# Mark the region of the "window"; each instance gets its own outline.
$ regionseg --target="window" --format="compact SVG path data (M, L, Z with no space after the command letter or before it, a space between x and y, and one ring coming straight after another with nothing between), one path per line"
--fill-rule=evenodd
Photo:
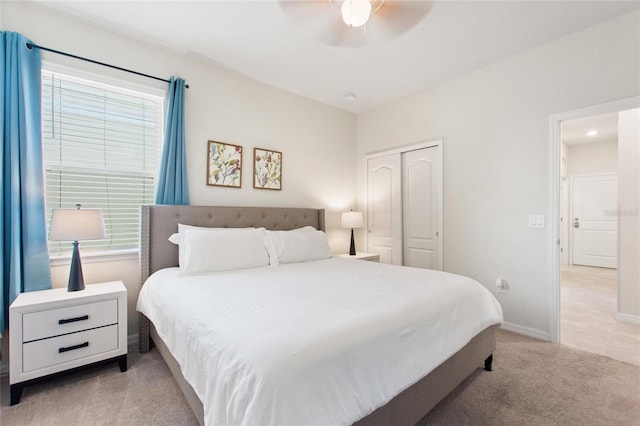
M106 240L82 242L83 252L88 249L101 252L137 249L139 245L139 205L153 203L154 199L157 167L162 144L164 98L49 71L42 71L42 115L43 159L45 171L45 197L48 230L53 208L73 208L78 202L85 208L100 208L103 212L107 236ZM71 250L70 243L49 241L49 255L63 254Z

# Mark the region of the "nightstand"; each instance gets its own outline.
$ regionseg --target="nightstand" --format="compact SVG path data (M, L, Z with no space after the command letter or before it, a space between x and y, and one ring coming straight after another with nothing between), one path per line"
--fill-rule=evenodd
M349 255L348 253L344 254L339 254L338 257L345 258L362 260L369 261L379 262L380 260L380 255L378 254L360 252L355 255Z
M116 359L122 372L127 371L127 293L124 284L120 281L87 285L85 290L69 292L64 288L22 293L13 302L10 307L10 380L11 406L20 402L23 387L35 379L107 359Z

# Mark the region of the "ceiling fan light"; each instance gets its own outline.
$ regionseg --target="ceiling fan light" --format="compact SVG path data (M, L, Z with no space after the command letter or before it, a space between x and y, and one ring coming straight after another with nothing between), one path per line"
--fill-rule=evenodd
M343 20L350 27L358 27L364 25L369 19L371 11L371 4L369 0L344 0L341 9Z

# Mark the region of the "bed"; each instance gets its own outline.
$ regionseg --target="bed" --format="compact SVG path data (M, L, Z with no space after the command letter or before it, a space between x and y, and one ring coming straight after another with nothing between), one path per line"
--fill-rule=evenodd
M178 223L205 227L228 228L262 227L272 230L291 230L309 226L324 231L324 210L297 208L225 207L193 206L143 206L141 213L141 282L144 286L141 295L153 287L161 287L165 284L155 284L163 274L174 280L173 275L178 274L178 248L167 239L178 230ZM424 358L443 358L437 364L403 388L394 389L392 396L381 404L366 408L347 422L362 425L413 425L484 362L485 370L491 370L492 354L495 349L495 330L501 321L501 311L498 305L491 321L484 319L482 325L472 325L479 330L468 337L458 336L465 341L461 347L443 357L438 343L433 345L433 350L423 350ZM140 312L140 351L145 353L155 346L172 372L200 424L211 423L235 422L224 417L214 417L198 396L211 386L193 371L193 362L187 361L181 349L175 349L175 338L168 338L167 325L179 320L154 319L160 327ZM279 267L267 266L264 270L252 271L255 277L272 274L275 283L287 282L287 274L308 273L307 267L317 268L311 275L320 275L320 271L345 271L341 274L370 274L369 278L390 273L389 265L364 265L370 262L339 259L325 259L305 265L283 265ZM239 423L300 423L299 417L276 417L263 421L258 417L249 417ZM375 381L385 382L388 371L394 366L377 366ZM297 384L291 389L301 389L284 395L289 399L295 399L297 393L304 397L305 386ZM260 292L260 288L255 286L256 279L249 278L246 287L251 294ZM346 410L350 410L351 399L360 404L361 395L345 398ZM220 406L226 404L220 395L226 393L217 391L217 400L208 404ZM228 398L227 404L238 404L231 390L227 390ZM288 291L286 285L279 285L269 292L278 295L277 291ZM226 275L234 282L240 282L239 276L232 275L233 271ZM321 386L313 382L313 391L322 395ZM462 281L468 279L450 274L447 279ZM328 416L328 423L346 423ZM339 357L352 359L351 355L333 354L339 361ZM202 286L193 277L188 285ZM367 393L369 388L361 385L359 390ZM353 290L367 292L366 286ZM448 334L458 334L457 326ZM325 375L329 377L333 371L328 368ZM286 410L275 408L276 415ZM252 407L260 404L244 401ZM184 346L197 345L194 340ZM357 365L367 365L361 359ZM305 335L301 334L295 339L303 339ZM412 268L401 268L409 273ZM241 308L241 302L232 308ZM353 267L362 271L352 272ZM269 294L265 293L260 296L267 298ZM389 380L396 381L392 377L389 372Z

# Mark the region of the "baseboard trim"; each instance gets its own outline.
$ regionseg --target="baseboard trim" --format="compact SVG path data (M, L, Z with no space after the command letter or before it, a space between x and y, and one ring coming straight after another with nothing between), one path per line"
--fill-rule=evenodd
M509 331L546 341L551 341L550 333L543 331L520 325L504 321L502 325L502 328Z
M640 316L636 315L620 313L617 313L616 318L619 321L636 324L640 324Z

